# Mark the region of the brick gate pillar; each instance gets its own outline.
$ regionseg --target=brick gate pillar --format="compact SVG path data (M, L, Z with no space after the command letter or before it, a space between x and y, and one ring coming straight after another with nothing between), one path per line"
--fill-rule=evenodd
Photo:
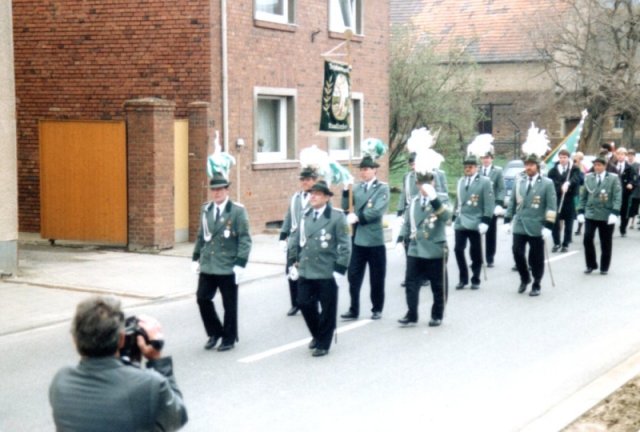
M213 152L213 139L212 135L213 127L213 119L209 102L193 102L188 105L189 135L189 240L194 241L199 229L200 211L202 204L208 200L208 179L206 171L206 165L208 154Z
M124 105L127 125L128 220L128 246L129 250L151 249L155 250L173 248L175 239L174 192L174 121L175 103L157 98L145 98L126 101Z

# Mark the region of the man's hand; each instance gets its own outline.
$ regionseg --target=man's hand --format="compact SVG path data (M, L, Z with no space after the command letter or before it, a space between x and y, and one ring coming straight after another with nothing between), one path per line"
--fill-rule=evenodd
M432 201L436 199L437 197L437 193L435 189L432 185L428 183L424 183L422 186L422 189L430 200Z
M196 274L200 273L200 266L199 261L192 261L191 264L191 268L192 272L196 273Z
M629 190L633 189L633 185L632 184L628 184L627 183L626 188Z
M564 182L562 186L561 187L561 191L564 193L566 193L568 190L570 183L568 182Z
M485 235L489 228L489 226L488 225L484 223L480 223L478 227L478 230L481 235Z
M349 187L353 185L354 181L352 177L349 177L343 181L343 190L347 191L349 188Z
M493 212L494 216L504 216L505 212L505 210L502 206L498 205L496 205Z
M233 271L235 275L236 279L236 283L241 276L244 272L244 268L240 266L236 265L233 266Z
M579 214L577 217L577 221L582 224L586 223L585 222L585 218L584 214Z
M506 223L503 225L503 229L506 234L511 234L512 232L512 230L511 223Z
M286 253L288 249L288 244L286 240L280 240L279 242L279 246L282 251Z
M545 241L547 241L552 238L552 231L548 228L544 227L546 228L542 228L542 236Z
M164 338L160 323L155 318L145 315L139 315L138 318L140 327L145 330L149 341L163 340ZM156 360L161 358L161 352L155 349L151 344L147 344L144 337L140 335L137 338L137 344L143 356L148 360Z
M616 215L612 214L610 214L608 218L607 224L609 225L613 225L617 223L618 219L618 218Z
M349 213L346 218L348 223L352 225L358 222L359 221L358 216L354 213Z
M299 277L297 266L293 265L289 267L289 269L288 276L291 281L297 281Z

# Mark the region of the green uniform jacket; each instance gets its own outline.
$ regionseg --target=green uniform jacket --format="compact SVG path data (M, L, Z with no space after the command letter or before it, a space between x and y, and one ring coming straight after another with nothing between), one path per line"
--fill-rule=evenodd
M408 255L414 257L430 259L443 258L446 253L446 225L451 215L451 213L446 206L441 203L438 198L433 201L429 201L423 209L421 202L422 197L419 196L414 198L405 216L405 220L401 234L401 241L405 238L410 239L408 251Z
M291 198L288 210L285 216L280 233L279 240L283 240L288 239L289 247L292 240L292 234L298 229L300 220L305 210L309 208L309 199L303 209L302 203L303 201L302 192L296 192Z
M398 216L402 215L406 209L409 205L413 198L420 194L416 183L416 175L414 170L408 172L404 175L403 180L401 192L399 197L398 202L397 208Z
M527 194L528 176L521 177L517 179L514 185L514 197L511 201L504 218L505 223L510 223L513 219L513 233L536 237L542 236L542 227L552 229L556 218L557 202L553 181L546 177L539 175L532 185L531 190Z
M480 223L484 223L488 225L491 221L495 207L495 202L492 185L489 179L483 176L478 173L471 182L467 190L465 186L466 177L459 178L457 189L458 193L456 208L454 230L473 230L477 231Z
M495 204L498 205L503 206L504 199L505 195L505 188L503 176L503 172L502 168L492 165L489 171L487 176L490 180L492 185L495 199ZM484 167L480 167L479 172L484 175Z
M372 184L370 188L365 192L363 183L358 183L353 189L354 213L358 216L359 222L354 225L355 234L354 243L359 246L367 247L384 245L383 224L383 217L387 210L389 201L389 187L386 183L376 180ZM342 206L347 212L348 206L348 191L344 191L342 199Z
M297 262L299 275L307 279L332 279L334 270L344 275L348 266L351 254L351 240L349 234L349 228L344 213L340 210L332 208L328 203L323 213L318 217L317 221L313 221L313 212L311 208L304 213L299 229L292 233L289 245L289 266ZM301 236L303 240L301 245Z
M595 173L590 173L585 177L584 186L581 192L580 197L579 213L584 214L587 219L603 221L607 220L610 214L619 215L622 201L622 188L619 179L617 175L606 171L600 186L597 185L597 179Z
M218 222L214 222L214 207L213 202L209 202L202 206L200 227L194 249L192 260L200 262L200 269L201 273L220 275L232 274L234 266L246 267L249 256L252 242L249 231L249 223L247 213L243 205L229 200L224 209Z

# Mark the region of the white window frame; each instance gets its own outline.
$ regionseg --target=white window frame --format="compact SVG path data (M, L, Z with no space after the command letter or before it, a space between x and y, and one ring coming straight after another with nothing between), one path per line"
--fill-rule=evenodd
M258 9L258 4L259 0L254 0L254 15L255 19L272 22L284 24L293 24L293 12L295 7L294 0L283 0L283 14L276 14L260 11Z
M364 35L363 12L363 8L364 0L329 0L329 12L328 17L329 31L339 33L343 33L348 29L352 30L353 34L358 35ZM353 21L350 27L345 26L342 18L342 14L339 1L348 1L352 2L352 17Z
M331 157L337 160L349 160L349 155L353 158L360 158L360 144L363 139L363 135L362 134L364 129L363 122L364 117L363 113L364 99L363 93L357 92L351 92L351 101L350 124L353 136L351 152L349 151L348 144L350 137L336 138L334 139L343 139L347 140L347 148L343 149L331 149L331 144L329 141L328 145L329 153Z
M254 161L260 163L270 163L288 160L290 155L295 154L295 100L297 93L296 89L279 88L257 87L254 90ZM260 138L258 135L258 105L260 99L265 100L279 100L279 111L278 126L279 130L278 151L272 152L258 152L258 141Z

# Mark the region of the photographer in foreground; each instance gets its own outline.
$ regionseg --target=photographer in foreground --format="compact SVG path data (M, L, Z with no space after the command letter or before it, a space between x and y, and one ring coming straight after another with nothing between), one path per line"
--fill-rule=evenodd
M139 316L134 333L127 337L133 338L142 355L147 359L147 370L141 369L124 364L118 356L125 343L125 319L118 300L112 297L94 296L78 304L72 326L72 334L77 349L82 358L78 366L62 368L55 376L50 387L49 396L57 431L78 431L82 430L103 431L175 431L187 422L187 412L173 375L171 357L161 357L158 341L162 340L162 331L159 323L154 318Z

